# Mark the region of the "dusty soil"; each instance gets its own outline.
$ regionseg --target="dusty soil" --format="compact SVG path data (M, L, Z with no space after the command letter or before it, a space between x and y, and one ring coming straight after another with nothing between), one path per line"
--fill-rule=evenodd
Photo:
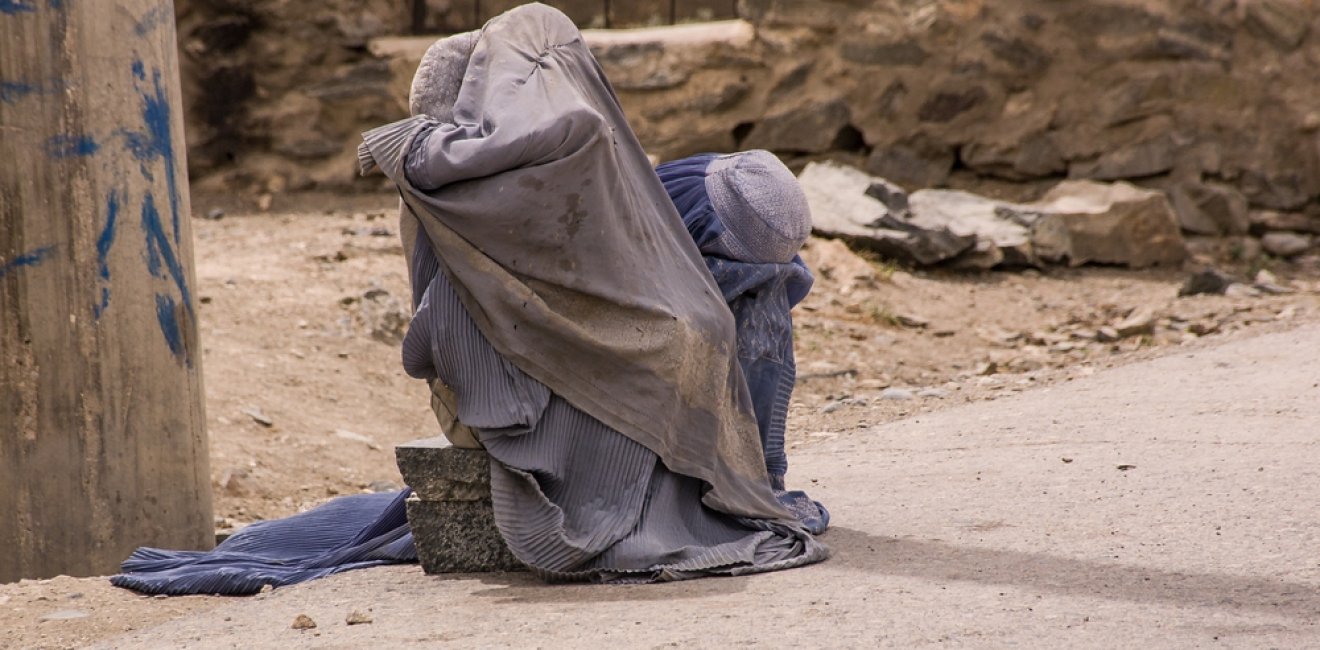
M396 444L437 434L423 384L403 375L397 343L405 328L409 292L391 196L349 198L281 197L268 213L234 207L221 219L194 218L205 384L217 529L229 530L257 520L287 516L341 494L400 487L391 449ZM1245 274L1266 266L1290 292L1282 295L1176 297L1188 270L1133 271L1095 268L972 274L899 269L859 257L837 242L814 239L803 253L818 283L795 315L800 384L790 410L789 448L802 448L858 428L967 401L982 400L1092 373L1097 369L1198 345L1201 341L1320 320L1320 271L1269 259L1248 264L1215 260L1223 269ZM101 579L62 578L0 585L0 647L72 647L224 603L220 598L149 599L111 588ZM1100 341L1102 327L1115 327L1146 309L1151 326L1115 341ZM194 209L200 216L225 202L222 198L194 197ZM46 621L41 618L68 609L85 617Z

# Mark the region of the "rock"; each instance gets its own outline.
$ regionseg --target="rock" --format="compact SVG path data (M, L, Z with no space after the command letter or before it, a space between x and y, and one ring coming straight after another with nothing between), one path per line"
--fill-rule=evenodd
M1250 31L1267 40L1278 49L1285 51L1296 49L1302 42L1308 30L1309 16L1308 9L1288 0L1255 0L1245 4L1246 16L1245 24Z
M1039 132L1021 137L1011 137L1007 142L993 141L986 142L974 141L963 146L958 153L963 164L981 174L1011 180L1025 180L1057 175L1067 170L1067 164L1052 135L1044 132Z
M826 405L821 412L824 414L830 414L840 410L847 404L842 400L835 400Z
M305 614L298 614L295 618L290 627L297 630L312 629L317 627L315 621Z
M986 269L1003 264L1018 266L1037 264L1030 240L1030 223L1036 217L1017 210L1010 204L958 190L919 190L909 197L912 215L909 222L926 229L946 229L958 236L969 236L988 243L979 260L970 260L968 265Z
M1051 65L1052 58L1046 50L1034 44L1017 37L1013 37L995 33L986 33L981 36L981 40L996 58L1006 63L1018 73L1032 77L1040 75Z
M826 239L810 240L804 254L812 271L822 279L838 283L838 294L848 296L860 287L870 288L875 286L880 278L875 266L855 253L842 241Z
M1274 274L1264 269L1260 269L1254 277L1252 286L1263 293L1274 295L1282 295L1295 293L1297 291L1280 283Z
M1114 342L1119 340L1122 338L1117 329L1109 326L1103 326L1096 329L1096 340L1100 342Z
M1249 215L1251 233L1258 235L1273 231L1288 231L1315 234L1320 234L1320 217L1298 213L1287 213L1267 210L1253 212Z
M379 444L373 439L367 436L346 430L341 429L334 432L337 438L359 442L366 444L369 448L376 449L380 448Z
M972 86L965 88L953 89L936 92L918 109L917 118L923 122L938 123L947 123L981 105L988 99L988 95L984 89L978 86Z
M916 315L906 314L896 314L895 321L902 327L917 329L926 329L929 325L929 320Z
M258 407L254 406L250 406L241 410L242 413L249 416L254 421L260 425L268 428L273 426L274 424L273 420L269 417Z
M346 624L350 626L364 624L373 624L373 619L371 615L357 610L354 610L347 615L345 620Z
M466 449L454 447L440 437L409 442L396 448L396 461L404 481L422 500L469 501L488 500L490 496L490 461L487 453L480 449Z
M1190 276L1179 292L1178 296L1188 296L1201 294L1216 295L1223 295L1226 289L1236 281L1233 277L1215 269L1207 269Z
M899 186L884 179L880 178L874 180L866 189L865 194L880 201L892 213L902 213L908 211L910 206L908 193Z
M951 259L972 247L975 237L957 235L945 229L928 230L902 220L895 215L881 202L866 194L867 189L879 180L851 167L829 162L809 164L798 177L807 197L813 216L813 231L828 237L842 237L893 259L908 263L928 265Z
M917 392L917 397L927 398L942 399L948 397L950 391L940 388L928 388Z
M209 220L218 220L222 219L225 215L225 210L218 208L212 208L205 213L205 218Z
M1231 298L1256 298L1261 296L1262 292L1254 287L1240 283L1235 283L1226 288L1224 295Z
M40 617L40 620L45 621L71 620L85 618L89 616L88 612L82 610L64 609L48 613Z
M974 374L978 376L990 376L999 372L999 365L994 361L988 361L978 365L973 371Z
M940 187L947 181L956 159L952 147L943 146L928 138L916 138L909 141L883 146L877 146L868 158L865 167L867 172L890 180L910 188Z
M258 492L258 486L247 468L235 467L237 468L228 468L222 472L216 483L218 489L224 494L230 496L248 496Z
M895 401L903 401L910 400L915 396L911 390L894 387L883 390L879 395L879 399Z
M1140 335L1148 335L1153 333L1156 320L1156 316L1151 309L1142 307L1135 310L1124 319L1114 325L1114 329L1119 337L1124 338Z
M402 489L396 483L386 480L377 480L369 483L366 488L369 492L376 493L394 492Z
M798 109L766 117L757 123L744 140L737 145L745 149L763 149L772 151L806 153L820 153L832 149L839 133L850 121L849 109L841 99L819 104L811 104Z
M1197 234L1210 235L1243 234L1249 231L1251 222L1248 216L1246 197L1233 187L1214 183L1180 183L1169 193L1183 230Z
M1126 183L1103 184L1087 181L1065 181L1053 188L1038 202L1023 205L1021 209L1038 211L1039 217L1034 223L1031 240L1034 252L1041 259L1067 262L1074 266L1090 262L1125 265L1136 268L1181 263L1187 255L1176 217L1167 199L1161 192L1142 189Z
M846 61L866 65L899 66L919 66L926 62L929 56L927 52L919 43L909 40L892 42L876 41L872 35L864 38L844 40L839 47L840 56Z
M1268 232L1261 239L1262 248L1268 253L1280 257L1288 258L1295 257L1308 251L1314 243L1313 235L1288 232Z
M381 342L393 345L402 342L411 319L411 312L400 299L381 288L372 288L363 293L359 302L359 315L373 338Z
M1172 136L1164 132L1149 139L1130 144L1107 152L1094 161L1074 163L1068 171L1071 178L1103 180L1116 180L1149 177L1172 170L1174 163L1174 146Z

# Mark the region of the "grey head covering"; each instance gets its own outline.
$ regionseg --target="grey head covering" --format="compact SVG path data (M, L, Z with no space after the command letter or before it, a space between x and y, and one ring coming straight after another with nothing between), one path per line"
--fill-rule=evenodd
M709 163L705 185L712 205L720 220L733 236L727 243L740 260L757 263L789 263L803 246L811 230L811 215L805 195L792 172L773 154L761 149L718 157Z
M454 106L473 51L478 41L479 32L474 31L452 35L436 41L425 53L414 76L409 97L409 107L412 115L426 115L442 122L452 122Z

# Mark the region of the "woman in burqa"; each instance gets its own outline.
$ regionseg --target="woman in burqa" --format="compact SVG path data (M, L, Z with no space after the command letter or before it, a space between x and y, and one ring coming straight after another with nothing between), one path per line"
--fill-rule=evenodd
M795 256L810 230L806 202L790 172L766 152L694 159L660 168L670 190L656 176L620 111L616 98L573 24L554 9L532 4L499 17L479 33L442 41L413 94L416 117L367 133L362 151L364 167L378 166L398 184L404 199L405 233L416 231L410 264L417 311L403 349L407 373L433 382L440 414L455 416L453 441L479 443L492 457L492 496L497 524L515 556L548 579L659 580L787 568L823 559L825 551L806 528L825 526L825 513L802 495L783 493L783 420L792 386L791 326L787 310L810 287L810 276Z
M784 421L794 377L790 309L810 288L812 278L796 255L810 230L806 202L791 173L767 152L689 158L652 170L607 81L572 22L556 10L535 3L505 13L477 32L450 37L431 47L416 78L411 100L414 117L366 133L358 155L364 171L378 168L399 186L415 313L403 347L404 370L431 383L433 407L447 436L458 446L483 446L491 457L491 488L496 524L513 554L544 579L643 582L772 571L823 561L829 551L813 537L828 525L828 513L800 492L785 492ZM401 514L404 493L384 502L381 495L349 497L286 520L323 548L280 552L280 568L259 558L287 534L273 521L200 557L143 549L132 557L114 583L152 593L247 592L266 584L287 584L342 570L416 557ZM199 575L191 564L241 565L247 574ZM373 510L386 512L366 527L336 526Z

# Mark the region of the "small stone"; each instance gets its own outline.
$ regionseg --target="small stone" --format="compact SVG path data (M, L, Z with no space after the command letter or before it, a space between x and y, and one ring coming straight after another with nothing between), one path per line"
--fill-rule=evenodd
M209 220L218 220L222 219L225 215L224 210L219 208L212 208L205 213L205 218Z
M264 413L259 407L252 406L244 409L241 412L249 416L254 421L264 427L272 427L274 423L272 419L266 415Z
M1125 338L1138 335L1149 334L1153 332L1156 318L1154 312L1148 308L1140 308L1135 310L1126 318L1118 323L1114 327L1120 337Z
M836 400L826 405L822 410L822 414L828 414L836 412L840 410L846 405L842 400Z
M909 400L913 398L913 392L904 388L891 387L881 392L879 398L884 400L901 401Z
M1118 341L1121 337L1118 331L1114 327L1106 326L1102 326L1095 331L1097 335L1096 340L1100 342L1111 342Z
M1229 275L1214 269L1207 269L1191 276L1180 290L1178 295L1182 297L1201 294L1216 295L1223 295L1227 289L1235 280Z
M339 438L363 443L369 446L378 448L379 446L373 439L367 436L343 429L335 430L335 436Z
M978 365L974 370L974 374L978 376L988 376L996 374L999 370L997 362L992 361L988 361Z
M1240 283L1235 283L1227 287L1224 293L1224 296L1236 298L1254 298L1262 295L1261 291L1251 286Z
M929 321L919 316L900 314L896 316L897 323L903 327L919 329L924 329L929 326Z
M295 618L290 627L298 630L317 628L315 621L305 614L298 614Z
M258 208L263 212L269 211L273 202L273 196L270 194L263 194L258 197Z
M949 391L941 388L928 388L917 392L917 397L928 398L941 399L945 398L949 395Z
M377 480L369 483L366 488L370 492L375 493L394 492L401 489L396 483L386 480Z
M1287 232L1268 232L1261 239L1261 243L1264 250L1272 255L1287 258L1295 257L1309 250L1313 243L1313 236L1306 234Z
M1121 471L1126 471L1134 469L1137 467L1135 464L1121 464L1117 465L1117 469Z
M42 616L40 620L46 621L71 620L85 618L89 616L88 612L81 610L68 609L64 610L58 610Z
M373 623L372 615L355 610L346 615L346 624L352 626L352 625L369 624Z

